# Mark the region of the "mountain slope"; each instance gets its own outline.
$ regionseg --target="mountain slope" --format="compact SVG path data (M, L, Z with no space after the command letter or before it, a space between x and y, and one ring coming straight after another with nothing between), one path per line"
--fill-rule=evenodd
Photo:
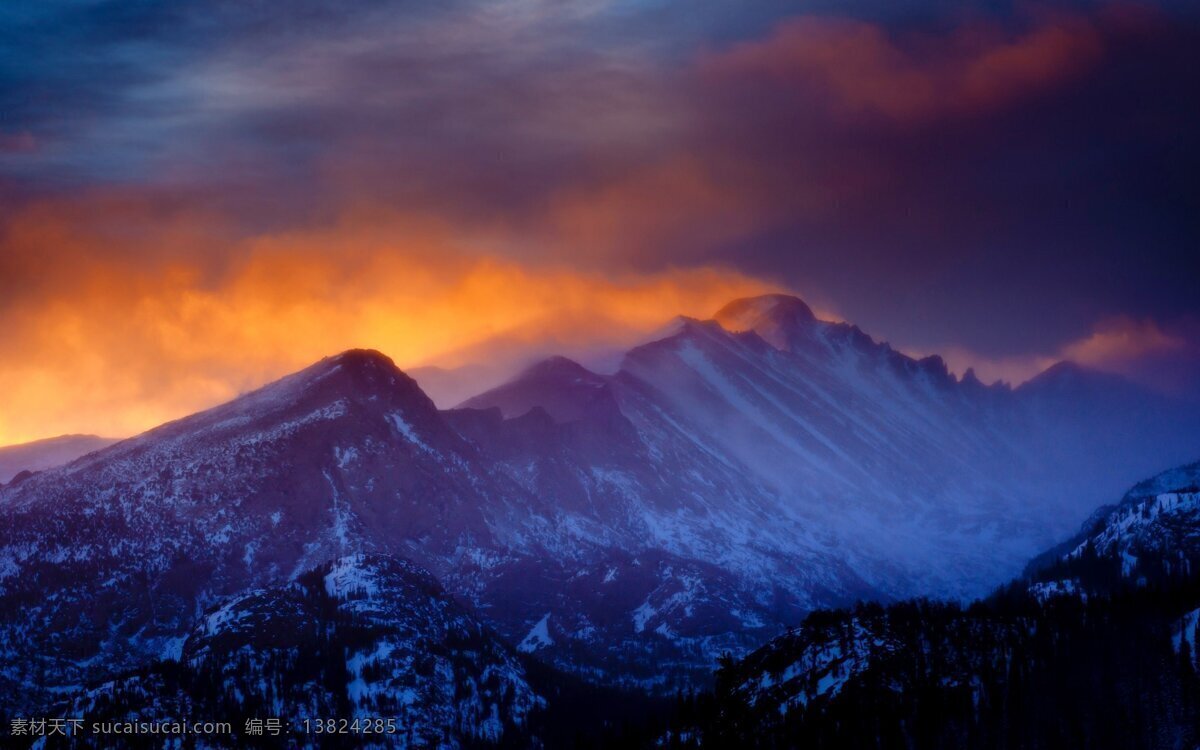
M1200 680L1195 648L1200 630L1200 572L1189 564L1195 557L1200 518L1193 507L1199 463L1161 474L1136 486L1118 506L1107 508L1078 538L1049 556L1033 580L1021 578L971 607L920 600L814 613L798 626L739 662L727 661L718 676L716 693L677 713L670 736L700 739L702 747L900 748L904 747L1155 748L1193 747L1200 738Z
M940 360L906 358L849 325L818 322L796 299L772 298L741 303L722 314L728 325L753 325L756 330L730 331L716 322L681 320L663 338L632 350L615 376L600 376L564 359L551 360L456 410L439 412L413 381L378 352L349 351L217 408L172 423L0 490L0 691L16 705L43 705L53 694L160 657L176 658L195 619L217 601L292 580L306 569L354 553L399 555L422 565L512 645L590 679L663 691L705 680L718 654L751 650L817 607L925 593L967 595L997 584L1077 513L1070 486L1108 483L1142 459L1127 451L1107 456L1106 477L1085 479L1079 457L1040 459L1029 438L1054 415L1033 409L1020 393L951 377ZM1157 412L1167 456L1190 439Z
M618 374L606 378L557 359L533 368L510 383L469 400L466 406L497 409L511 419L541 408L553 421L571 424L580 435L599 434L598 422L628 423L628 461L613 473L648 506L664 499L689 511L672 520L681 555L697 552L687 521L737 509L743 521L727 520L729 529L747 528L756 547L785 558L834 556L841 568L822 594L895 596L926 592L979 594L1019 571L1025 560L1067 532L1116 488L1200 447L1200 429L1188 413L1128 383L1077 368L1072 382L1054 376L1020 391L952 377L938 357L914 360L872 340L854 326L821 322L796 298L773 295L730 303L709 322L682 319L669 336L629 351ZM669 487L659 487L632 466L639 452L652 465L670 464ZM539 470L541 455L508 447L512 476ZM575 455L574 473L585 474L600 462L597 456ZM729 549L703 549L705 559L730 555ZM621 445L620 435L604 434L607 445ZM1149 424L1157 425L1155 440L1143 438Z
M0 492L0 601L0 649L5 655L3 676L17 685L46 688L75 684L111 670L133 667L151 657L175 655L195 615L210 603L251 588L287 580L304 569L349 552L381 550L441 561L451 558L464 539L488 540L505 528L506 505L514 496L488 481L470 447L448 428L427 398L381 354L349 351L223 406L162 427L89 456L57 471L40 473ZM22 693L25 700L36 698L35 689Z
M716 315L724 324L683 319L662 339L631 350L616 376L600 376L564 359L549 360L447 416L515 481L575 513L602 510L605 529L629 529L611 542L636 550L639 532L646 547L715 565L699 581L725 573L718 591L742 591L738 602L710 595L713 586L690 586L680 599L604 599L605 607L623 609L637 631L659 633L667 645L711 655L738 639L712 639L724 629L756 635L807 609L863 599L887 599L919 594L980 595L1018 572L1029 557L1069 531L1102 497L1151 467L1200 448L1200 428L1188 412L1120 379L1074 367L1061 367L1027 390L983 385L973 378L954 379L938 357L917 361L871 339L853 326L820 322L799 299L771 296L735 302ZM558 610L587 610L587 602L575 601L544 612L525 611L526 639L543 626L551 638L530 640L547 657L560 659L581 633L596 633L597 617L562 618ZM606 564L603 579L589 567L576 574L581 581L614 580L625 568ZM688 620L696 597L717 615ZM1141 432L1146 424L1159 425L1152 441ZM623 634L600 627L609 643Z
M1188 579L1200 572L1200 461L1163 472L1135 485L1118 504L1100 508L1077 535L1031 563L1028 573L1035 586L1045 591L1102 594L1125 583L1165 585Z
M65 699L68 716L88 716L91 722L182 721L199 716L218 717L233 723L236 736L209 739L217 747L244 747L245 719L279 718L284 735L298 738L302 748L327 746L325 721L346 719L346 732L385 747L456 747L495 743L524 731L531 713L544 707L545 701L533 691L517 655L470 615L450 601L430 574L401 559L353 554L300 574L293 582L241 594L207 611L192 629L182 649L181 669L170 662L134 672ZM104 747L111 739L92 735L83 746Z

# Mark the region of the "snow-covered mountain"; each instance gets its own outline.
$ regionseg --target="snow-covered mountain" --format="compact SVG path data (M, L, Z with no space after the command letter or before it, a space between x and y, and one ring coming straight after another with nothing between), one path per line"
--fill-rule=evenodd
M1034 561L1029 568L1034 588L1076 596L1107 591L1122 582L1131 581L1141 584L1187 579L1200 572L1200 461L1163 472L1135 485L1118 504L1101 507L1075 536Z
M158 658L174 658L204 612L246 592L283 585L318 565L359 553L401 556L423 567L509 643L558 667L595 679L666 690L682 679L705 680L717 654L756 647L813 609L866 598L977 594L1014 574L1029 555L1076 524L1095 503L1090 495L1172 462L1180 452L1200 453L1200 422L1176 405L1085 371L1017 391L950 376L939 359L912 360L849 325L819 322L798 299L775 296L732 303L712 321L681 319L664 337L631 350L615 375L598 375L568 360L551 359L454 410L439 411L411 379L378 352L348 351L240 398L0 489L0 699L19 705L43 705L56 694ZM1120 449L1096 458L1087 449L1091 442Z
M382 550L442 561L457 559L461 542L472 538L480 548L494 548L493 535L506 533L506 504L521 500L522 518L530 500L489 479L485 463L445 422L417 387L380 354L354 351L326 361L218 408L169 424L58 469L33 475L0 491L0 601L0 650L6 655L2 679L28 699L36 694L22 689L36 679L49 689L174 654L198 615L209 605L245 591L290 580L306 569L349 553Z
M1033 567L1032 578L1022 577L968 607L922 599L818 612L740 661L727 660L717 678L717 690L703 710L681 715L667 737L703 740L702 746L841 748L846 747L1193 747L1200 738L1197 645L1200 634L1200 462L1159 474L1135 486L1118 505L1102 509L1079 536L1043 556Z
M853 326L818 321L800 299L773 295L731 303L708 322L683 319L671 335L630 351L617 375L605 378L559 358L534 366L513 382L465 402L464 408L497 408L508 419L541 414L592 444L573 458L577 475L605 467L583 491L594 491L617 480L645 503L666 496L678 511L671 520L655 518L654 544L699 559L731 559L730 567L753 565L746 558L806 558L807 591L823 585L822 601L837 595L979 594L1016 573L1031 555L1071 531L1094 507L1137 478L1200 451L1200 430L1190 413L1121 379L1064 364L1017 391L950 376L939 357L915 360L874 341ZM543 452L525 450L509 445L508 474L534 488L547 477ZM811 580L827 556L840 568L824 580ZM669 466L667 477L645 471ZM527 481L521 474L531 465L537 470Z
M919 690L934 674L946 689L960 690L969 696L979 687L972 684L972 675L1004 655L1003 649L990 649L1007 639L1017 643L1024 634L1021 622L965 615L954 606L921 601L886 607L873 604L815 615L726 670L728 694L754 711L776 716L820 710L838 700L844 690L862 690L863 684L887 684L886 690L898 694Z
M511 647L500 642L483 624L450 601L433 576L404 560L385 556L352 555L321 565L289 582L237 595L199 616L183 644L180 663L162 662L64 697L68 716L88 716L90 722L185 722L200 716L224 718L243 736L246 719L274 718L281 734L300 742L288 747L328 747L328 720L345 720L343 731L371 746L453 748L497 743L525 730L530 714L546 705L529 684L524 667ZM82 747L110 747L111 737L84 735ZM237 737L210 737L213 747L243 747Z
M0 447L0 485L8 482L23 471L35 472L63 465L88 453L113 444L117 440L91 435L63 435L57 437Z

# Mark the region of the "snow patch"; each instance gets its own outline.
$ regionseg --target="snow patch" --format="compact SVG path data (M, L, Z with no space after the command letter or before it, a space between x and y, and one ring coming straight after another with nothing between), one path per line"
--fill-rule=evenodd
M354 447L343 448L335 446L334 451L335 460L339 469L344 469L358 457L358 450Z
M393 426L406 440L420 449L428 453L434 453L433 449L422 440L411 424L406 421L401 413L397 412L392 412L387 415L387 419Z
M355 595L360 595L370 598L378 595L379 591L378 584L373 572L362 567L363 558L360 554L342 558L334 562L331 570L324 578L324 583L327 594L335 598L348 598Z
M647 623L653 616L657 614L657 609L647 600L632 612L632 619L635 632L640 633L644 631Z
M518 651L525 653L531 653L541 648L553 645L554 641L549 634L548 625L551 613L546 613L531 629L517 647Z
M1175 631L1172 636L1173 647L1176 652L1180 652L1186 642L1194 660L1196 656L1197 638L1200 627L1200 607L1187 613L1175 624Z

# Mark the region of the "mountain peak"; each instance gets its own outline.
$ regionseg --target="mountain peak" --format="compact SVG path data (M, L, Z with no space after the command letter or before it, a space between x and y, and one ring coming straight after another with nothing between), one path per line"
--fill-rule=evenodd
M1070 360L1061 360L1048 367L1036 377L1056 378L1075 377L1085 374L1089 369L1080 364Z
M758 296L737 299L728 303L714 314L713 318L730 330L749 330L761 322L810 321L815 320L815 316L809 306L797 297L784 294L767 294Z
M391 358L374 349L349 349L338 354L323 358L307 368L276 382L285 384L292 376L311 385L337 374L335 379L359 386L369 383L390 384L410 381L409 377L397 367Z
M610 398L606 379L567 357L555 356L533 364L510 382L467 400L459 407L476 409L499 407L506 418L521 416L539 405L557 422L568 422L581 418L598 399Z
M1131 391L1140 390L1132 382L1118 375L1088 367L1069 360L1063 360L1052 365L1021 385L1020 390L1027 392L1060 392L1075 391L1103 386L1109 388L1120 388Z
M391 359L378 351L367 349L352 349L322 359L307 367L240 396L232 401L152 430L146 435L153 435L166 428L172 431L191 428L207 422L221 423L235 416L256 419L268 418L341 404L375 402L377 409L390 404L428 415L436 413L436 408L414 380L397 367Z
M398 369L392 359L377 350L356 348L344 351L326 359L330 365L340 365L347 368L357 370L371 370L394 371Z
M272 394L278 396L286 396L320 385L321 389L348 390L371 390L370 386L392 385L409 381L409 377L394 364L393 360L380 352L372 349L349 349L338 354L325 357L303 369L266 385L260 389L247 395L252 397L258 394Z
M535 363L524 370L516 379L541 379L545 378L560 379L566 377L575 378L583 382L592 382L598 384L603 384L603 378L572 359L562 356L553 356Z
M727 304L714 314L713 318L730 332L753 331L777 348L786 348L794 334L806 330L817 320L810 307L799 298L784 294L769 294L760 296L737 299Z

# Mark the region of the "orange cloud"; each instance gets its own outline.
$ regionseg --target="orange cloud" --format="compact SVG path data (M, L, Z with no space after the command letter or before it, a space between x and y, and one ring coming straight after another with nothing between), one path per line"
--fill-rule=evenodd
M978 114L996 110L1027 95L1050 89L1088 69L1101 57L1104 49L1103 36L1095 20L1079 16L1061 15L1041 21L1025 32L1014 34L986 26L964 26L946 35L901 38L877 24L844 19L803 17L781 23L768 38L741 43L706 57L700 65L705 74L715 79L765 77L795 87L814 87L825 95L834 111L844 116L881 115L897 121L916 122L953 114Z
M348 218L330 227L248 237L205 248L205 243L223 234L212 218L190 213L138 217L133 200L116 204L106 198L99 202L113 211L106 222L95 221L96 204L44 205L28 210L10 224L0 244L0 259L15 289L0 308L6 335L0 338L1 445L72 431L124 436L219 402L329 354L355 346L379 348L403 366L452 362L455 353L500 335L518 342L546 337L616 346L680 313L706 316L730 298L771 288L759 280L715 268L624 274L581 272L554 265L528 266L489 255L486 237L468 237L433 219L400 215Z
M552 197L546 228L555 244L595 257L662 252L664 248L672 248L679 260L686 260L688 251L701 252L717 244L740 238L757 226L774 205L739 187L715 160L704 161L690 156L679 156L633 170L610 182L572 187Z
M1137 320L1122 315L1100 321L1091 333L1084 337L1066 344L1053 354L1034 354L1000 358L986 357L959 347L949 346L939 351L952 371L961 373L972 367L983 382L1002 380L1016 384L1026 381L1056 363L1066 360L1097 369L1120 374L1171 390L1174 384L1145 371L1147 366L1178 358L1194 363L1200 360L1200 347L1189 337L1168 331L1152 320Z
M1190 343L1184 338L1165 331L1152 320L1135 320L1125 317L1117 317L1102 322L1092 334L1065 347L1062 352L1063 358L1104 369L1122 371L1127 364L1148 357L1154 357L1186 350Z

